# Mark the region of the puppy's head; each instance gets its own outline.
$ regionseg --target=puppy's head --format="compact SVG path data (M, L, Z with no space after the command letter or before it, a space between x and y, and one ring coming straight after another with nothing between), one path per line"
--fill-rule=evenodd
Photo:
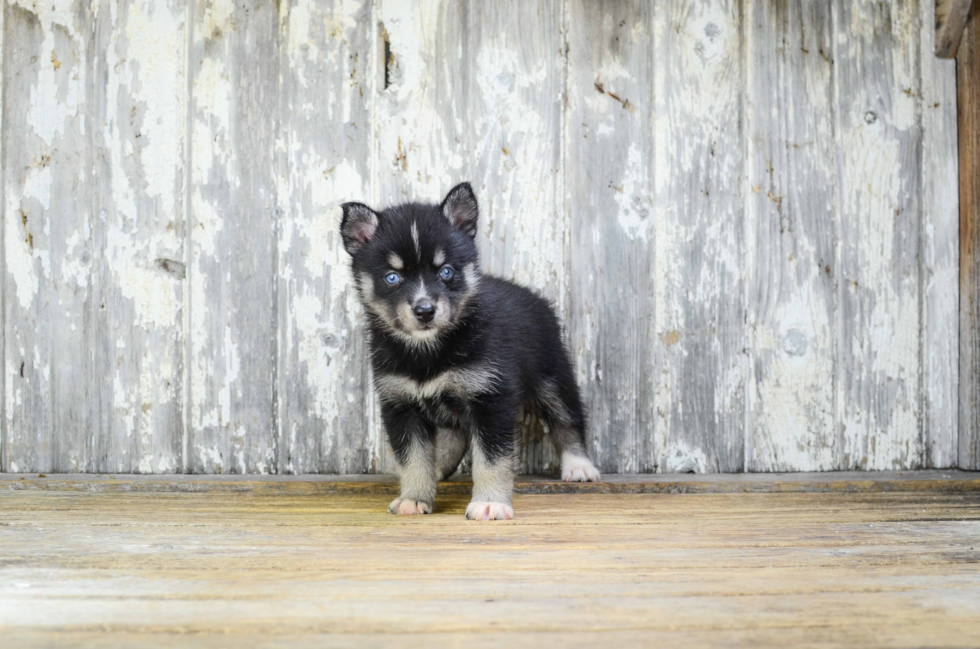
M403 204L378 212L360 203L344 203L341 230L345 248L352 257L352 266L360 298L365 307L391 334L410 344L429 344L437 341L440 334L451 328L462 318L479 282L478 256L474 238L477 230L478 204L469 183L462 183L451 190L441 204Z

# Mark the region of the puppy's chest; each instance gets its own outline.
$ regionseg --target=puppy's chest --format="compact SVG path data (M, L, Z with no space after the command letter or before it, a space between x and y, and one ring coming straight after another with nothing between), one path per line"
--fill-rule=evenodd
M418 404L429 418L440 424L457 424L466 418L468 401L477 396L493 391L497 374L489 364L451 368L426 380L419 380L410 376L389 373L376 375L375 382L380 399L388 401L409 401Z

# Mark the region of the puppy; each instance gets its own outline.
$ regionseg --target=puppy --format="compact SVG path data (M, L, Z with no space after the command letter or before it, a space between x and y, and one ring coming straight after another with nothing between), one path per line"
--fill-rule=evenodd
M399 465L401 494L387 509L394 514L427 514L433 512L437 483L455 472L468 448L472 448L473 493L465 517L475 520L510 519L517 446L517 423L520 406L534 410L550 428L562 454L562 478L567 481L597 481L600 474L586 455L584 411L569 355L563 343L557 318L547 301L524 287L481 273L476 243L478 203L469 183L454 187L440 204L407 203L378 212L360 203L344 203L341 232L345 248L350 255L358 293L367 315L374 382L388 439Z

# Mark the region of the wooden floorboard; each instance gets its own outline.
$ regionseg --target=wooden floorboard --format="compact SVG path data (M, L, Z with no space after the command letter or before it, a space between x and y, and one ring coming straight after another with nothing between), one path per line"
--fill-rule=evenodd
M468 497L448 484L433 516L397 517L385 514L388 494L264 490L133 491L27 488L6 476L0 486L0 637L4 646L378 647L383 646L547 647L668 646L980 646L980 490L943 488L937 477L932 489L880 490L841 489L812 493L590 493L517 495L514 521L477 523L462 518ZM271 484L322 484L323 480L267 480Z
M980 472L948 469L909 471L710 474L650 474L604 475L600 483L568 483L549 476L517 476L514 492L524 494L589 493L600 494L673 493L873 492L910 491L980 492ZM216 491L291 494L362 494L395 495L399 493L397 477L392 475L272 475L208 474L151 475L127 474L0 474L0 490L41 490L127 493L138 492L212 492ZM465 495L471 492L471 481L466 477L459 477L440 484L440 494Z

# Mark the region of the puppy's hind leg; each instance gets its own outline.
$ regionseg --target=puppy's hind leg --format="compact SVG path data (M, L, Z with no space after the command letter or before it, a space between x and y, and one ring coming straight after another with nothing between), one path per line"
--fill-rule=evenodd
M382 416L391 446L399 466L401 496L392 501L388 508L389 513L403 515L426 514L433 513L436 493L436 479L434 429L414 407L403 404L382 404Z
M561 453L561 476L564 481L575 482L598 481L601 474L588 457L586 451L585 422L584 409L581 403L578 387L569 369L567 375L562 374L554 378L545 379L539 387L536 405L552 431L554 439Z
M468 437L463 431L451 428L438 428L436 438L436 473L438 481L444 481L455 473L468 448Z

